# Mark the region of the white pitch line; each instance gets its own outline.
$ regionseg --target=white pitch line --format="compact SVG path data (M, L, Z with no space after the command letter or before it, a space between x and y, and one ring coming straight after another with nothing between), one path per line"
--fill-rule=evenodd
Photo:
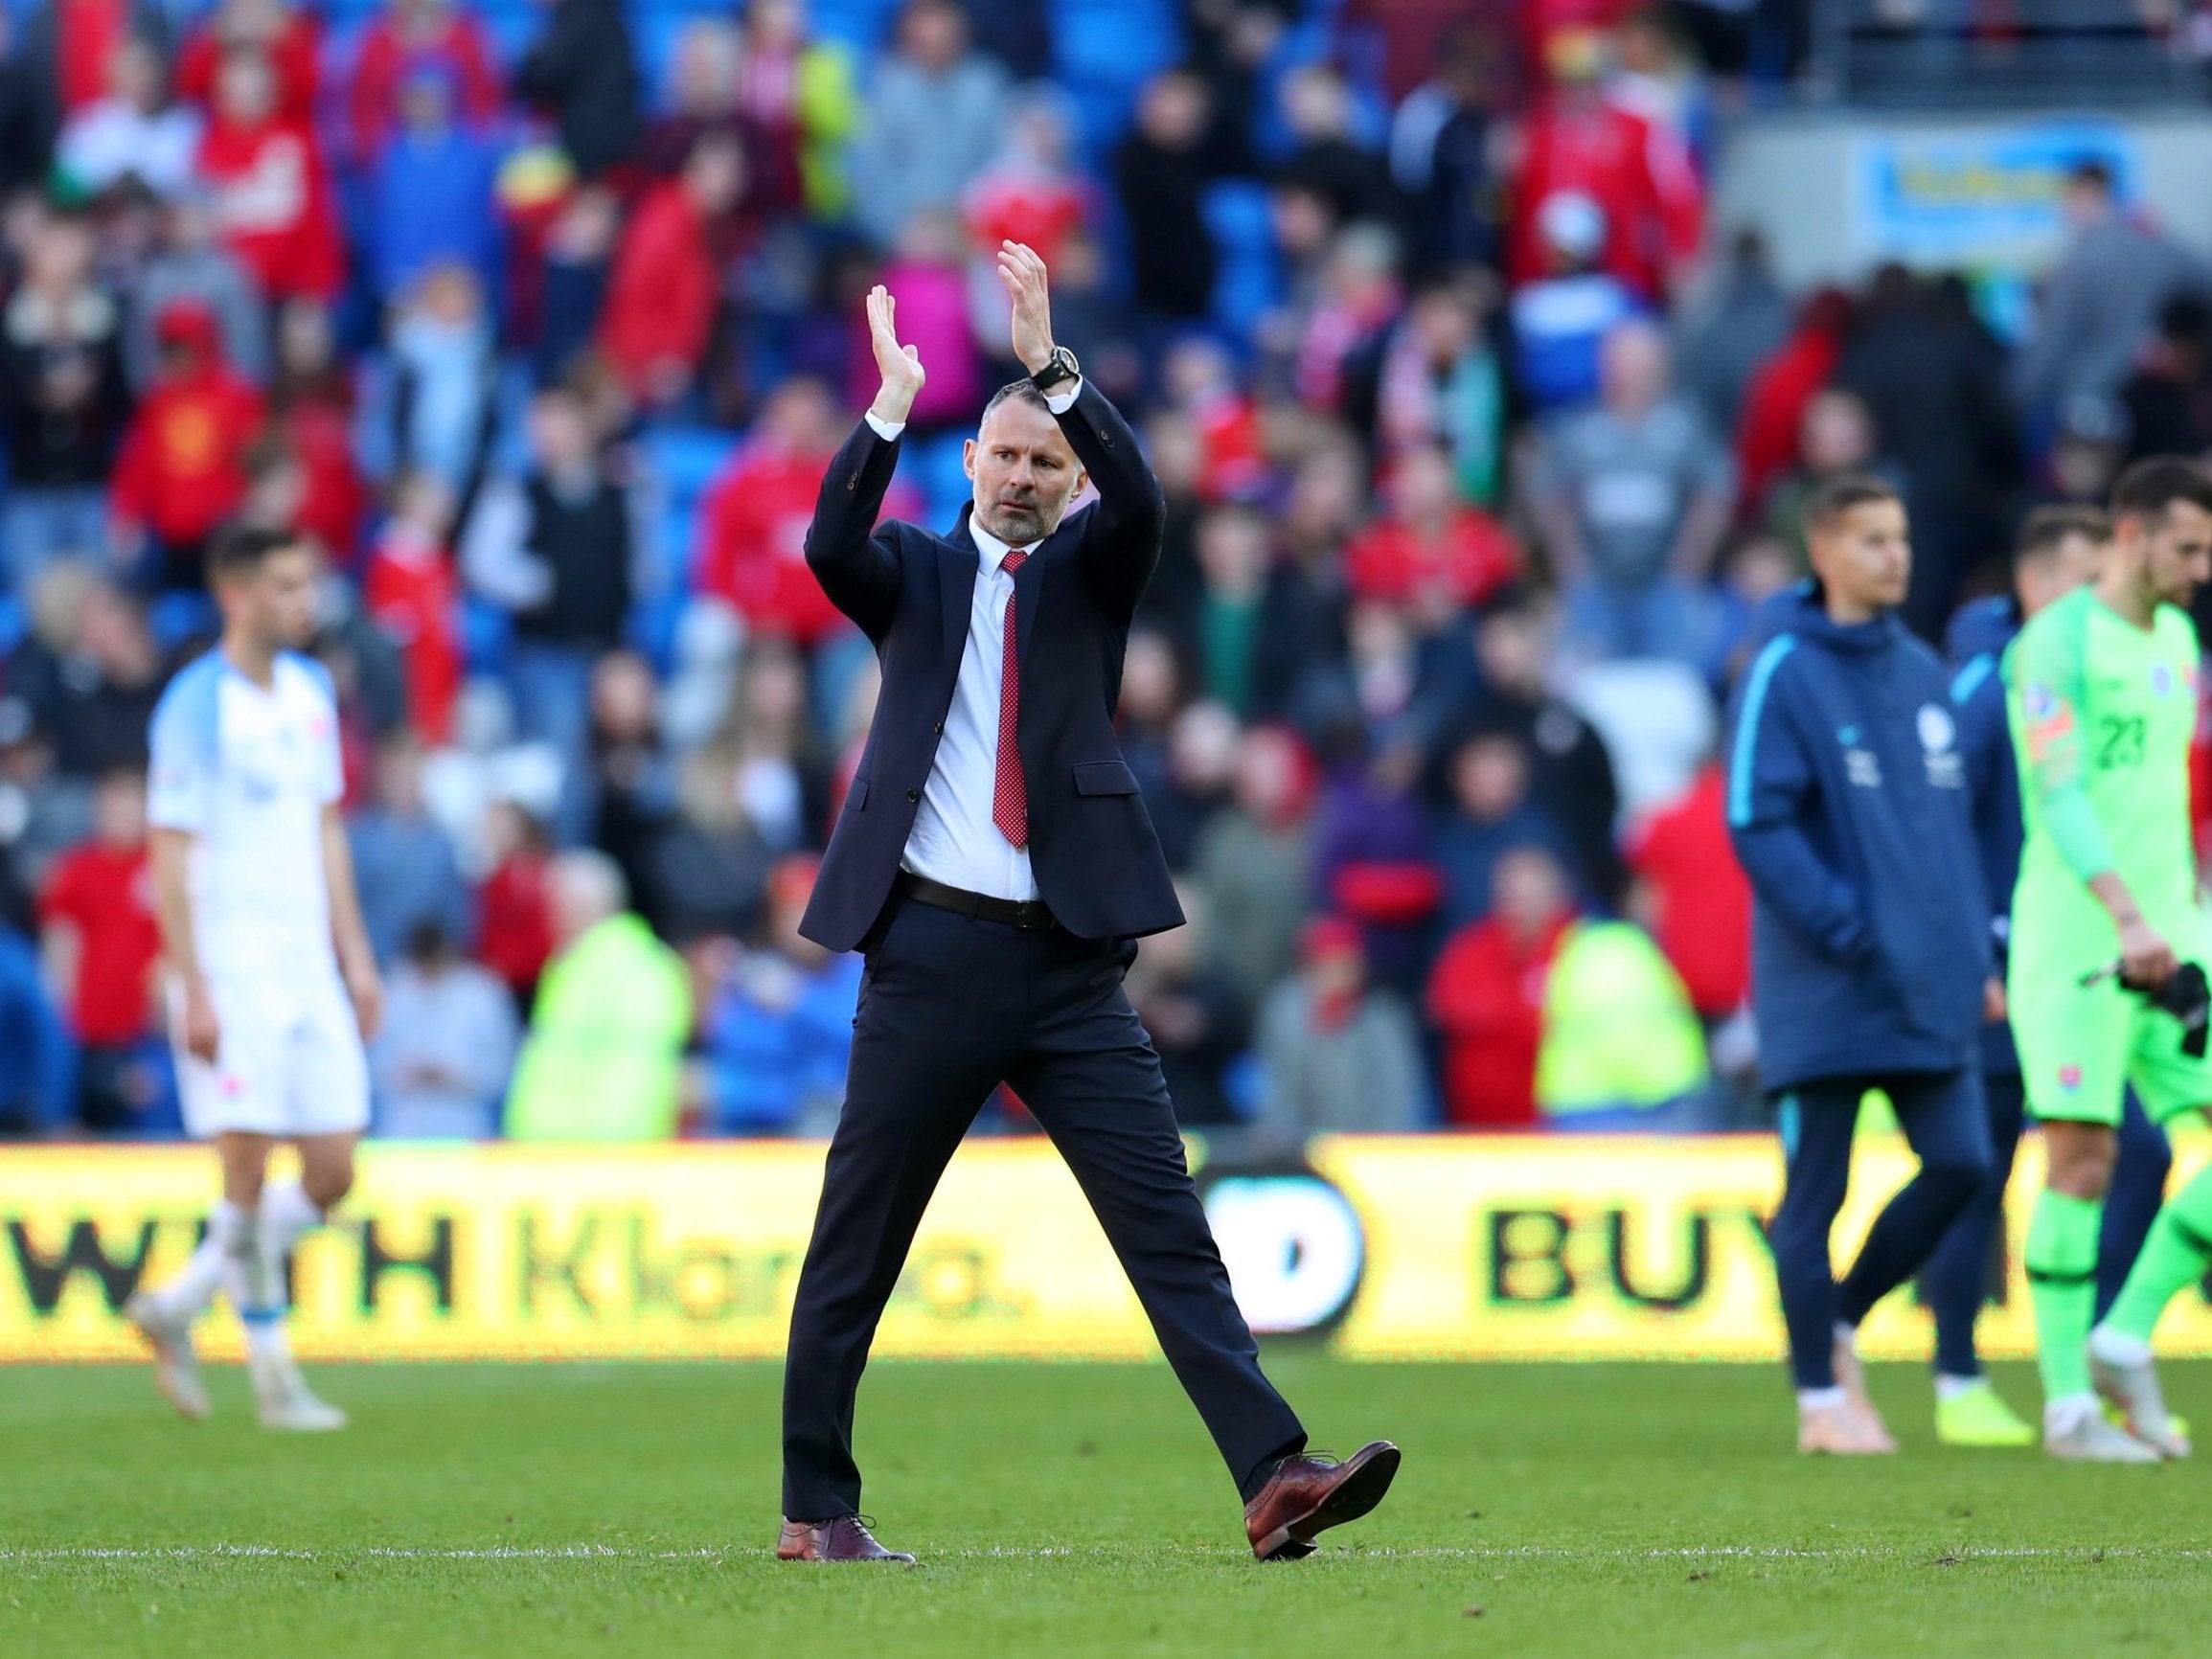
M2011 1560L2212 1560L2212 1548L1843 1546L1829 1548L1732 1545L1635 1548L1525 1545L1490 1547L1337 1547L1324 1552L1345 1559L1501 1561L1773 1560L1797 1561L1891 1560L1927 1564ZM275 1560L312 1562L368 1560L459 1562L523 1560L715 1561L764 1553L768 1545L655 1551L589 1544L438 1549L378 1546L353 1550L318 1550L249 1545L0 1549L0 1562L158 1562ZM1108 1557L1122 1552L1100 1548L1049 1547L1038 1549L994 1548L924 1551L924 1560L1025 1560Z

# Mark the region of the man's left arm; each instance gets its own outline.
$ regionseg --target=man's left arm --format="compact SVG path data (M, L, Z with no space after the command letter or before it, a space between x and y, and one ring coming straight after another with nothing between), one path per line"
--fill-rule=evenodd
M1165 518L1164 495L1144 458L1133 431L1106 398L1081 377L1047 389L1046 401L1100 496L1087 520L1079 553L1085 574L1113 614L1126 623L1156 566ZM1051 325L1046 268L1040 257L1025 244L1006 241L998 254L998 270L1013 304L1012 341L1015 354L1034 375L1051 364L1056 349Z
M1158 563L1166 511L1163 491L1144 458L1136 437L1113 404L1088 381L1080 381L1069 408L1053 410L1098 492L1078 554L1088 579L1115 615L1126 621L1132 614Z
M324 805L321 821L322 859L327 887L332 940L348 993L353 1002L363 1039L373 1040L380 1024L382 1006L381 982L361 912L350 847L340 806L334 801Z

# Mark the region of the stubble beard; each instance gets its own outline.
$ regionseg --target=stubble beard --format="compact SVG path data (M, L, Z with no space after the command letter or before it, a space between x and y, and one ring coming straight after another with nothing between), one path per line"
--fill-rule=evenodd
M1059 513L1052 513L1040 503L1026 510L1010 510L996 504L977 513L985 529L1010 546L1030 546L1046 538L1058 526Z

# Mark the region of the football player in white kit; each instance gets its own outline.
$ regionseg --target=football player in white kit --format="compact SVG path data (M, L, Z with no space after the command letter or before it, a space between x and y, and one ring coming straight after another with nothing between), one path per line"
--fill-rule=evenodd
M173 1281L132 1299L126 1313L154 1350L160 1391L189 1420L210 1411L190 1333L194 1319L222 1288L244 1325L259 1420L266 1428L313 1431L344 1427L346 1415L309 1393L290 1353L284 1322L289 1252L303 1231L317 1224L353 1185L354 1146L370 1116L363 1041L375 1034L382 989L361 918L340 807L342 777L334 695L325 670L298 651L310 633L317 567L312 552L285 534L239 528L217 538L209 554L210 579L224 619L219 645L177 673L155 712L150 734L151 859L186 1126L217 1147L223 1189L201 1246ZM298 1182L265 1180L269 1152L282 1140L297 1146L303 1169Z

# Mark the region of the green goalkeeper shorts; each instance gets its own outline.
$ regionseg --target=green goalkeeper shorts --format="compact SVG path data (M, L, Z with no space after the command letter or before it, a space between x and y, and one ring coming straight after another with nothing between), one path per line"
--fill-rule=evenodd
M2132 1082L2147 1113L2161 1125L2180 1113L2212 1104L2212 1059L2183 1054L2181 1023L2109 978L2089 987L2049 974L2020 975L2017 966L2008 987L2008 1012L2020 1062L2029 1111L2038 1119L2091 1123L2116 1127L2121 1120L2124 1089Z

